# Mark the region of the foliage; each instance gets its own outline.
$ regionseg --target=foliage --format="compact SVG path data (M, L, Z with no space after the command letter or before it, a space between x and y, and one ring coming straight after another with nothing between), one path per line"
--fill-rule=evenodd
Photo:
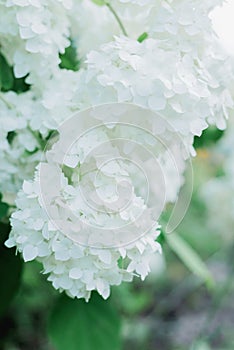
M4 56L0 53L0 90L4 92L10 91L14 91L18 93L21 93L26 91L29 89L29 85L25 82L26 77L20 78L15 78L14 76L13 69L8 63Z
M59 66L63 69L66 69L74 71L78 71L80 66L80 63L77 57L77 54L76 49L73 43L71 42L70 46L67 47L64 54L60 54L60 56L59 56L61 61Z
M91 300L87 303L83 300L73 300L64 295L58 299L50 319L49 326L49 335L57 350L65 350L63 349L75 350L79 348L79 350L89 350L98 349L107 350L111 349L116 350L121 350L120 318L111 300L105 301L96 293L93 293Z
M14 249L8 249L4 246L4 242L9 234L10 228L8 224L0 223L0 278L3 283L0 289L0 317L6 312L12 300L16 294L20 286L21 281L22 265L22 261L20 257L15 255ZM1 202L0 207L1 214L3 213L2 208L3 204Z

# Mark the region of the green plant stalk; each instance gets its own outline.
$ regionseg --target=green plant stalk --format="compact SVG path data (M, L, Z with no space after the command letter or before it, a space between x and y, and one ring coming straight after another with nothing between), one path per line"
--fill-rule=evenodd
M213 290L215 283L212 275L206 265L201 258L197 252L178 234L175 232L168 235L164 234L165 239L167 243L171 249L180 259L189 270L200 278L205 282L208 289Z
M121 20L116 12L112 6L109 2L105 2L105 4L109 9L110 11L114 16L120 27L122 31L125 36L129 36L128 35L124 26Z

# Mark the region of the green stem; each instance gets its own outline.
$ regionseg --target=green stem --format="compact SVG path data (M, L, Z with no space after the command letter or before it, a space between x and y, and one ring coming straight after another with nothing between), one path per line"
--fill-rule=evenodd
M125 28L124 27L122 22L115 10L114 10L112 6L109 2L105 2L105 4L109 9L114 16L120 27L122 31L125 36L129 36L128 35Z

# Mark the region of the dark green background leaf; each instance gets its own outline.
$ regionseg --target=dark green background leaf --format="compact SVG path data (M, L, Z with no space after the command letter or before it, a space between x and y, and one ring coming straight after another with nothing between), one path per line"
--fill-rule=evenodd
M2 202L2 195L0 192L0 220L6 216L8 211L9 207L6 203Z
M72 42L71 41L71 45L65 49L65 53L64 54L60 54L61 63L59 64L60 68L65 69L76 71L78 71L80 66L80 63L77 57L77 54L76 49Z
M20 285L21 280L22 266L22 262L19 256L15 256L15 249L10 249L5 247L4 243L8 236L10 229L10 225L6 224L0 223L0 279L1 283L0 294L0 316L2 316L9 306L10 303L17 292Z
M25 81L26 77L19 78L15 78L14 75L13 68L9 65L4 56L0 53L0 89L4 92L10 91L11 90L16 92L19 93L29 90L30 86Z
M82 299L72 299L64 295L59 299L51 316L49 323L49 335L56 350L94 350L98 349L103 350L121 350L120 321L119 316L110 298L106 301L101 298L97 293L93 293L89 302L87 303Z
M0 220L6 216L7 215L8 209L9 208L7 204L5 203L0 202Z
M214 144L222 137L225 131L221 130L220 130L214 126L210 126L208 129L204 130L201 136L200 137L196 136L194 140L194 145L195 149L212 146Z
M12 69L8 64L5 58L0 53L0 86L3 91L7 91L11 89L13 86L14 82L14 78Z

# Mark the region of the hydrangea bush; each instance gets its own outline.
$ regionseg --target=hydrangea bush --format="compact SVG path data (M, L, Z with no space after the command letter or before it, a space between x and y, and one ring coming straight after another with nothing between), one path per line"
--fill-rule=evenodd
M2 90L0 94L0 114L1 154L0 190L6 203L12 205L16 196L16 205L11 216L12 231L6 243L7 247L16 247L26 262L36 259L43 264L43 271L56 289L63 290L70 296L89 300L91 291L96 290L105 300L110 294L110 286L119 284L123 281L132 281L134 276L146 277L150 271L150 259L162 249L157 241L160 231L160 214L168 203L175 203L184 180L183 175L189 157L196 155L193 145L195 136L199 136L210 124L225 130L229 110L233 105L231 94L227 86L229 71L226 67L226 58L220 49L209 16L211 10L223 0L162 0L158 1L146 0L7 0L0 3L0 11L4 15L0 25L0 45L1 53L13 69L15 78L24 79L28 86L27 90L20 93ZM117 184L122 203L118 203L116 191ZM149 187L150 199L145 195L148 180ZM85 197L95 203L93 208L86 202ZM146 182L144 182L144 171L138 171L137 166L146 171ZM127 157L131 159L131 165L123 161ZM118 232L118 245L113 237ZM69 55L70 51L75 57L74 61ZM130 204L124 207L130 197ZM52 135L56 130L58 137Z

